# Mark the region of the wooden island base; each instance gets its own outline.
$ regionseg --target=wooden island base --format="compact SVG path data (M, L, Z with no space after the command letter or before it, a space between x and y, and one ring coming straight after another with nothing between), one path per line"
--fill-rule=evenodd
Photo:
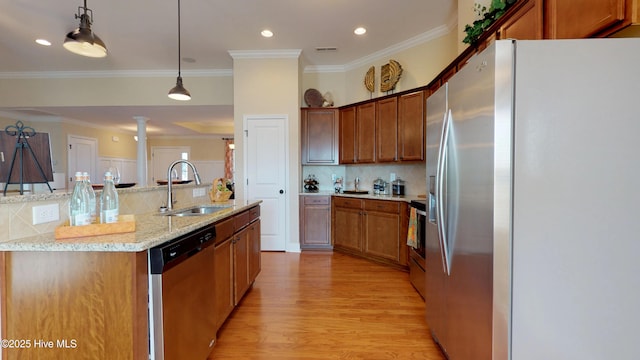
M0 329L0 337L9 341L8 347L3 346L2 358L7 360L20 359L45 360L50 359L132 359L148 359L148 324L147 301L148 285L147 252L0 252L0 306L2 323Z

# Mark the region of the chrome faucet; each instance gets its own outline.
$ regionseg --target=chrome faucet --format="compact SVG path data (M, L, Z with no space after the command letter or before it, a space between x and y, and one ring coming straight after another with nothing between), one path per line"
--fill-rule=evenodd
M172 183L172 171L174 166L180 163L184 163L188 165L193 170L196 185L201 185L201 180L197 170L194 165L190 162L186 160L175 160L169 167L167 173L167 180L168 178L167 187L168 191L167 192L167 199L166 210L172 210L173 206Z
M359 187L360 179L359 177L356 177L354 183L355 191L359 191Z

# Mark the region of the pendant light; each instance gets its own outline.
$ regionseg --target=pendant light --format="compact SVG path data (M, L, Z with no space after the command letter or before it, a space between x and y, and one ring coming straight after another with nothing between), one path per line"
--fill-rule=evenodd
M178 0L178 75L175 87L170 90L168 95L171 99L184 101L192 99L189 91L184 88L181 75L181 45L180 22L180 0Z
M78 7L78 13L74 15L76 19L80 18L80 24L78 28L67 34L63 45L65 49L77 54L89 57L99 58L107 56L107 49L104 43L91 29L91 25L93 21L93 17L92 10L87 8L86 0L83 7Z

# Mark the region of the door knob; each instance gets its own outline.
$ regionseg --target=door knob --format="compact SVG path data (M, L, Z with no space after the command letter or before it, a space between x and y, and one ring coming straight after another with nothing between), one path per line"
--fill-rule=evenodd
M280 194L284 194L284 190L282 189L280 190L279 191Z

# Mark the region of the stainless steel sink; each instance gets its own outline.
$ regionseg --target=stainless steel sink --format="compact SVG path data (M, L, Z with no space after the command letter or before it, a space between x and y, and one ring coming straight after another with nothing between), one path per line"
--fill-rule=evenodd
M215 213L221 211L230 207L231 206L211 205L205 205L203 206L198 206L180 210L169 212L162 215L169 216L196 216L207 215Z

